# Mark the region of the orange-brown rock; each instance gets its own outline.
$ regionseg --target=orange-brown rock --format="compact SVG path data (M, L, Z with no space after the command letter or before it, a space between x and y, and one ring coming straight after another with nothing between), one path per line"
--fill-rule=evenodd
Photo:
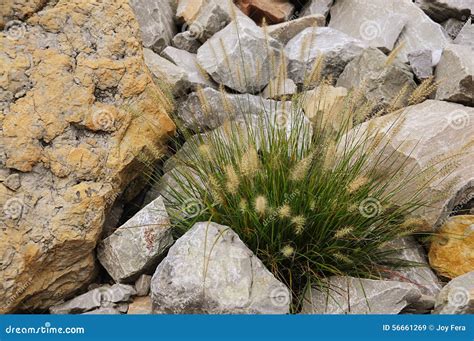
M134 298L132 303L129 304L129 306L127 314L132 315L152 314L152 301L150 296L145 296L143 297L136 297Z
M472 271L474 271L474 215L456 216L450 218L440 229L439 233L432 242L429 253L429 260L432 267L437 271L439 275L452 279Z
M160 90L155 86L144 64L139 29L127 0L60 0L55 6L32 15L25 23L25 30L16 32L13 36L5 32L0 35L0 276L0 313L22 310L42 310L69 296L92 280L96 270L94 250L109 210L126 185L137 176L138 157L145 152L148 159L159 155L175 128L166 111Z
M261 24L265 20L267 24L277 24L285 21L289 19L293 13L294 9L294 5L290 1L284 0L237 0L236 4L242 12L253 19L256 23Z

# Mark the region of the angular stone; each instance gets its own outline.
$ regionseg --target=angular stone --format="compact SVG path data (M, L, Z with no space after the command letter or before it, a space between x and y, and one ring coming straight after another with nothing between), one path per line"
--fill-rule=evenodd
M335 27L357 38L366 37L366 41L371 42L371 46L378 47L391 50L395 42L404 44L398 55L403 62L407 62L407 54L413 51L427 49L434 51L443 49L448 44L449 40L441 26L433 21L417 6L410 1L388 0L373 0L369 1L341 1L331 8L331 20L330 27Z
M199 48L197 56L199 63L204 70L206 70L215 81L241 93L255 93L259 92L275 77L278 70L278 66L281 61L281 45L276 40L265 35L263 30L248 18L240 17L233 22L215 35Z
M337 86L349 89L362 87L361 90L367 99L379 104L386 105L407 85L409 93L416 88L416 84L413 79L413 75L408 66L396 60L386 66L387 56L377 49L369 48L349 63L344 70L337 82Z
M474 66L473 51L472 47L452 44L444 50L439 63L436 68L435 72L436 80L440 82L436 94L436 99L459 103L471 106L474 106Z
M145 63L152 74L155 82L158 86L169 86L174 96L178 97L184 95L190 89L191 85L188 79L187 72L182 68L177 66L166 59L160 56L149 49L144 49L144 57Z
M300 15L302 17L310 15L319 14L323 15L325 18L328 15L332 5L333 5L334 0L309 0L305 7L303 9Z
M454 216L448 219L445 224L441 227L439 232L433 239L430 249L429 258L432 268L436 270L439 275L451 279L465 274L466 273L474 271L474 216L470 215L464 216Z
M103 286L76 297L69 301L52 307L50 309L50 314L74 314L86 312L98 308L109 308L112 303L124 302L129 300L131 296L136 294L135 290L131 285L118 284L111 286Z
M304 82L306 78L310 77L315 64L319 57L323 57L322 77L330 76L335 80L341 74L347 64L353 59L361 54L365 47L364 43L345 34L337 30L327 27L319 28L308 28L302 31L289 41L285 48L288 60L288 77L292 79L295 83L300 84Z
M363 41L368 45L375 48L379 48L385 51L391 51L393 48L405 25L407 20L403 13L399 14L392 1L385 1L378 0L374 1L338 1L331 9L331 20L329 26Z
M172 40L172 46L178 49L184 50L190 53L196 54L199 48L202 44L200 43L198 39L195 38L194 34L190 31L186 31L184 32L178 33Z
M285 79L281 80L278 78L273 80L272 80L264 90L262 94L264 98L278 99L284 96L288 96L290 97L297 92L297 87L295 83L290 79Z
M420 299L417 301L412 303L402 310L401 314L430 314L434 308L436 300L437 299L433 296L429 295L422 295Z
M18 174L12 174L8 176L2 184L13 191L17 191L21 186L20 175Z
M178 4L177 13L176 15L179 21L184 21L187 28L191 35L199 41L204 42L227 25L231 20L231 15L229 8L229 6L226 1L212 0L203 0L199 1L193 0L180 0Z
M474 314L474 271L473 271L452 280L443 288L437 298L433 314Z
M421 292L415 285L401 282L363 279L351 277L334 276L329 278L328 288L313 288L306 292L302 310L302 314L398 314L407 306L417 301L421 298Z
M142 297L135 297L132 303L130 303L129 308L127 314L130 315L149 315L153 314L152 303L151 297L149 296L146 296Z
M236 3L240 10L246 15L250 17L258 24L262 24L264 19L267 24L275 24L283 22L289 20L294 10L294 5L290 1L286 0L237 0Z
M441 25L446 31L451 39L455 39L465 24L465 22L454 18L451 18L441 23Z
M469 19L459 33L454 41L455 44L464 45L474 47L474 26L472 23L472 19Z
M276 111L282 104L272 100L267 100L258 96L239 94L236 95L224 93L210 88L206 88L201 91L190 94L185 101L178 106L178 115L184 127L195 132L201 132L211 130L217 128L225 122L239 117L241 118L246 115L253 116L257 116L263 112Z
M151 288L154 312L177 314L188 313L211 314L288 314L291 298L289 290L270 273L256 256L245 246L236 233L232 231L229 227L210 222L202 222L194 225L170 250L167 256L157 268L152 280Z
M286 22L279 24L271 25L267 26L266 30L269 36L277 40L284 45L285 45L295 36L303 30L309 27L320 27L325 26L325 18L319 14L315 14Z
M19 310L45 310L85 287L97 276L95 249L111 208L129 183L140 175L141 166L137 158L138 154L162 151L167 140L176 128L167 114L165 106L155 99L164 96L154 83L144 64L139 27L127 0L106 0L100 1L82 0L68 1L62 0L55 6L46 8L36 15L29 17L24 35L15 41L0 34L0 170L21 171L21 187L15 192L0 184L0 207L9 206L9 217L0 209L0 223L2 234L0 241L0 279L0 314ZM131 111L141 113L141 117L135 118ZM150 157L152 163L157 157Z
M408 54L407 58L414 73L419 80L423 80L432 76L433 76L433 69L432 65L433 63L432 56L432 52L429 50L420 50L418 51L414 51Z
M474 11L474 2L471 0L415 0L415 3L435 21L438 22L442 22L450 18L454 18L465 21Z
M387 249L392 249L397 250L397 254L393 256L393 258L417 264L415 266L398 269L389 275L388 274L388 279L396 281L411 283L417 286L424 295L434 297L438 294L442 287L439 280L429 266L426 255L421 245L412 237L406 237L391 242L387 245Z
M384 147L380 158L390 157L391 160L397 160L392 167L402 166L412 174L418 174L432 167L429 174L435 174L446 169L446 164L456 162L456 167L448 173L441 173L430 180L421 194L421 199L429 200L429 206L413 211L413 216L425 221L424 230L437 230L444 222L447 217L454 208L467 204L473 198L474 182L474 146L471 142L474 129L474 109L458 104L434 100L427 100L422 103L408 107L400 114L392 114L370 120L357 128L357 134L367 134L367 127L380 128L380 134L387 134L390 127L402 117L403 120L397 128L397 134L389 134L389 140L383 139L379 144ZM404 192L394 198L395 202L405 202L407 197L412 194L415 189L405 188ZM458 157L442 162L436 162L451 155ZM395 181L392 186L398 186L400 181ZM374 155L378 155L378 151L374 151Z
M145 271L157 265L159 260L173 242L173 239L169 217L166 211L162 197L158 197L135 215L123 225L116 230L113 234L102 241L99 245L97 251L97 257L107 271L116 282L133 281Z
M111 307L106 307L108 308L101 308L97 309L84 313L81 314L83 315L119 315L122 313L116 309Z
M144 296L148 295L150 288L151 280L152 276L143 274L139 278L135 283L135 289L137 293L136 295L139 296Z
M206 71L201 68L198 62L196 54L189 53L189 52L172 47L168 47L162 52L162 56L175 64L183 69L187 72L188 81L195 87L215 87L215 85L207 74Z
M174 20L174 12L169 0L164 1L136 0L130 0L130 5L140 26L141 35L143 44L144 47L149 48L159 54L165 47L170 45L172 38L177 34L177 29Z

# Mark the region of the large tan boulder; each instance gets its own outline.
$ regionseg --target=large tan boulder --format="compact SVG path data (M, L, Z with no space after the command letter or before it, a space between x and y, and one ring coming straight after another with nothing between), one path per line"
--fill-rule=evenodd
M0 303L0 314L20 310L44 309L71 295L91 281L96 271L94 252L107 213L126 185L137 176L138 156L147 152L149 158L160 154L168 137L176 129L160 101L161 95L144 66L139 27L126 0L62 0L53 8L39 12L27 20L24 32L13 39L4 34L0 36L0 242Z
M435 236L430 248L429 257L431 266L442 276L452 279L465 274L474 270L474 215L469 215L465 216L456 216L451 218L441 227L439 235Z

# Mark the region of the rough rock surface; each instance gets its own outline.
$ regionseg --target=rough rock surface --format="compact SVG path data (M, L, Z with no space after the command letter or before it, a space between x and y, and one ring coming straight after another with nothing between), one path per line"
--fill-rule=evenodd
M456 37L454 41L455 44L464 45L474 47L474 26L472 23L472 19L469 19L461 30Z
M347 64L354 58L361 54L366 46L362 42L334 29L325 27L319 28L308 28L302 31L289 41L285 48L288 60L288 76L296 83L303 83L307 77L310 77L316 62L321 55L324 60L324 65L322 69L322 77L331 76L335 79L341 74Z
M455 18L461 20L466 20L474 11L474 2L471 0L415 0L415 3L424 11L434 20L438 22L441 22L450 18Z
M170 46L163 50L162 56L175 64L186 71L188 80L194 88L199 87L215 87L215 85L206 73L200 66L197 59L197 55L184 50L181 50Z
M389 65L386 65L387 57L379 49L370 48L365 50L362 54L351 61L346 67L337 82L337 87L344 87L348 89L360 87L366 98L378 104L389 104L392 99L407 85L409 93L416 88L416 84L413 79L413 75L408 66L396 60Z
M306 292L302 310L302 314L399 314L406 306L419 300L421 296L421 292L416 285L393 281L372 280L338 276L334 276L329 279L328 288L314 288Z
M132 286L121 284L116 284L112 286L103 286L92 290L86 293L76 297L69 301L52 307L50 309L50 314L74 314L86 312L98 308L109 308L110 305L115 303L128 301L132 295L136 293Z
M151 276L149 275L144 274L139 277L139 278L135 283L135 288L137 296L144 296L148 295L150 289L151 281Z
M413 51L427 49L434 51L442 49L448 44L449 40L441 26L430 19L423 11L410 1L404 0L373 0L369 1L339 1L331 8L331 27L337 28L357 38L366 37L365 40L371 42L371 46L389 49L393 45L394 39L399 43L405 44L400 51L399 56L403 62L407 62L407 54Z
M278 78L271 80L267 87L263 90L262 96L265 98L277 99L283 97L281 96L286 96L290 97L297 92L297 86L292 80L287 78L284 79Z
M152 301L150 296L146 296L142 297L135 297L131 303L130 302L129 308L127 314L132 315L149 315L153 313L152 308Z
M295 36L303 30L309 27L325 26L325 18L319 14L314 14L316 15L311 15L279 24L271 25L266 28L268 35L273 38L277 40L281 43L285 45Z
M246 247L235 233L228 227L213 223L204 222L195 224L170 250L166 258L160 263L153 277L151 288L154 311L158 313L250 314L285 314L289 312L290 296L289 290L270 273L256 256Z
M419 80L423 80L432 76L433 74L433 69L432 65L433 63L432 56L432 52L429 50L420 50L409 53L407 57L411 67L414 73Z
M369 126L382 127L381 133L386 132L395 120L401 119L396 135L392 133L388 144L382 155L390 155L397 160L394 166L403 162L405 169L412 170L414 174L420 174L429 167L435 167L429 171L439 175L431 179L422 197L430 200L429 207L419 209L413 214L426 221L425 229L438 229L444 222L449 213L456 207L467 204L472 198L474 190L474 145L472 141L472 133L474 129L474 108L467 107L459 104L433 100L428 100L422 103L406 108L401 115L393 114L371 120L358 129L358 133L365 134ZM411 191L407 189L403 195L408 196ZM449 155L451 159L445 160ZM439 161L444 159L444 163ZM454 169L450 171L454 164Z
M454 279L447 284L438 295L435 306L434 314L474 314L474 271L473 271Z
M161 86L170 87L174 96L178 97L185 94L190 89L191 85L186 70L176 65L155 53L149 49L144 49L144 61L150 71L157 86Z
M206 70L215 81L241 93L253 93L260 92L269 82L275 75L278 70L278 66L281 61L280 43L264 34L264 31L248 18L239 17L207 41L199 48L197 56L198 61L202 68Z
M383 1L383 7L380 0L374 1L337 1L331 9L331 18L329 26L363 41L372 47L381 49L385 51L391 51L395 44L407 21L406 17L402 14L397 13L395 9L392 1Z
M237 0L236 3L242 12L253 19L257 24L262 24L264 19L267 24L276 24L288 20L291 16L294 10L294 5L290 1L286 0Z
M170 45L172 39L177 33L177 29L173 19L174 15L174 11L170 0L130 0L130 4L135 14L136 20L139 22L143 46L151 49L157 53L160 53L165 47Z
M303 9L300 16L306 16L310 15L319 14L323 15L325 18L328 15L332 5L333 5L334 0L309 0L305 7Z
M194 39L204 42L228 24L231 20L232 14L227 1L213 0L179 0L177 10L176 16L180 21L185 22L186 27Z
M431 266L437 271L439 275L452 279L474 270L474 215L456 216L449 218L444 225L440 228L439 234L434 237L430 248L429 257Z
M424 295L435 297L442 288L439 280L429 266L426 255L421 245L412 237L406 237L394 241L388 244L387 248L397 249L398 251L394 258L415 263L416 265L412 267L398 269L388 276L388 279L393 280L410 283L416 285Z
M46 0L3 0L0 4L0 29L4 29L4 28L7 23L11 23L12 25L21 24L16 20L24 20L28 18L32 15L45 7L49 2L54 3L58 1ZM6 28L8 29L8 25Z
M178 33L177 35L173 37L172 42L172 46L178 49L184 50L190 53L196 54L199 48L202 44L195 38L194 34L190 31L186 31L184 32Z
M473 48L469 46L464 46L455 44L451 44L444 50L435 72L436 80L441 81L436 93L436 99L450 101L465 104L470 106L474 106L474 69Z
M136 280L138 276L148 269L152 268L157 265L159 260L173 242L172 230L167 212L162 197L158 197L135 215L123 225L116 230L113 234L102 241L99 245L97 251L97 257L107 271L116 282L123 282Z
M441 25L446 31L451 39L455 39L459 33L465 25L465 22L457 19L451 18L441 23Z
M139 27L126 0L94 2L87 0L59 1L54 8L43 11L27 20L28 29L16 41L0 35L0 173L19 174L21 187L14 191L0 183L0 225L2 229L0 275L2 279L0 294L1 312L15 311L21 305L22 309L47 308L89 283L95 273L94 251L106 214L125 186L138 175L136 169L139 164L135 155L155 149L163 150L163 144L175 128L158 99L160 95L143 63ZM141 117L134 117L128 108L144 113Z

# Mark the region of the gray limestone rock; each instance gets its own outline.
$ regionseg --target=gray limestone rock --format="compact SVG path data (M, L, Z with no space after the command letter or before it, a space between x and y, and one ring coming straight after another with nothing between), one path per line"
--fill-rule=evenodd
M432 65L433 63L432 52L429 50L420 50L418 51L414 51L408 54L408 60L413 71L416 76L419 80L423 80L432 76L433 76L433 69Z
M144 274L139 277L139 278L135 283L135 289L137 293L137 296L144 296L148 295L150 288L151 280L152 276Z
M172 38L177 34L177 29L174 20L174 11L169 1L157 0L130 0L130 5L140 26L143 46L151 49L157 53L160 53L166 46L170 45Z
M196 54L199 48L202 44L195 37L192 31L186 31L184 32L178 33L172 40L172 46L178 49L184 50L190 53Z
M306 79L310 76L319 57L323 57L322 77L332 76L335 80L342 72L347 64L353 59L361 54L366 47L364 43L337 30L327 27L322 27L318 28L308 28L302 31L289 41L285 48L288 60L288 77L298 84L304 83Z
M173 242L172 230L162 197L158 197L135 215L111 235L102 241L98 246L97 255L98 259L114 280L118 282L133 281L139 276L147 270L157 265L157 263Z
M263 264L243 243L235 232L229 227L210 222L201 222L194 225L170 250L167 256L158 267L152 279L151 289L154 313L181 314L186 313L213 314L288 314L291 297L288 288L280 282L267 270Z
M319 14L323 15L325 18L328 15L332 5L333 5L334 0L309 0L305 7L302 10L300 16L302 17L310 15Z
M450 18L454 18L465 21L474 11L474 1L470 0L415 0L415 3L435 21L438 22L442 22Z
M436 300L434 314L474 314L474 270L450 281L440 292Z
M278 66L281 61L281 44L276 40L265 35L263 29L256 25L251 19L242 17L237 17L235 21L226 26L224 29L217 33L199 48L197 56L199 64L215 81L241 93L255 93L259 92L275 77L278 70Z
M440 25L444 28L451 39L455 39L465 24L465 22L454 18L449 18Z
M469 46L474 48L474 26L471 19L469 19L461 30L456 37L454 41L455 44L464 45Z
M440 82L436 94L436 99L443 100L474 106L474 83L473 79L474 73L474 69L473 48L469 46L451 44L444 50L439 63L436 68L435 72L436 80Z
M325 26L325 18L320 14L314 14L297 19L278 24L268 26L266 29L269 36L277 40L281 43L285 45L295 36L303 30L309 27L320 27Z
M313 288L307 291L305 295L302 311L303 314L397 314L410 304L419 300L421 296L421 292L415 285L411 284L393 281L363 279L351 277L335 276L329 278L328 283L320 288Z

